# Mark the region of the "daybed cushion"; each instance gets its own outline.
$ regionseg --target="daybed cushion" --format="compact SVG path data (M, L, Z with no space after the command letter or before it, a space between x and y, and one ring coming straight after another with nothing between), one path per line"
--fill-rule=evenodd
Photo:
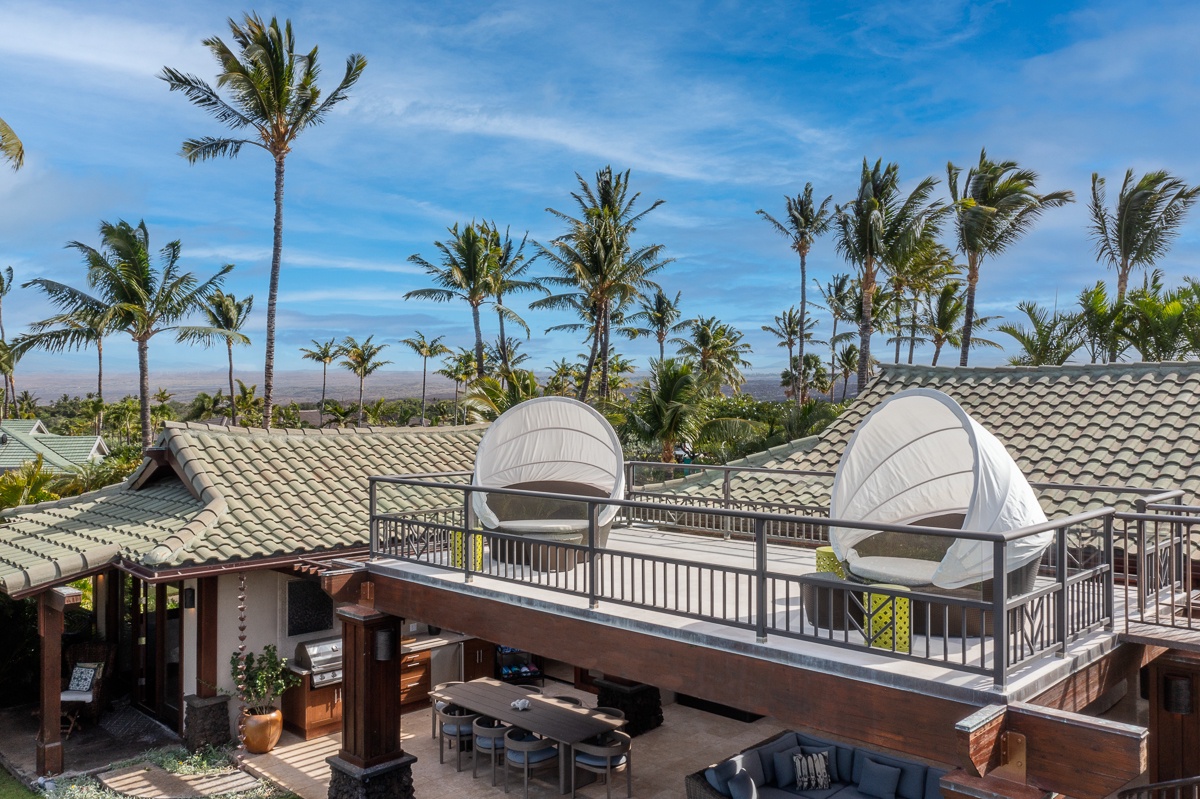
M900 773L896 794L899 799L925 799L927 769L925 765L859 749L855 751L852 779L854 784L862 788L863 770L867 760L899 769Z
M900 781L901 771L898 767L891 766L877 762L870 758L866 758L862 770L861 777L857 784L859 792L875 799L896 799L896 790Z
M947 771L928 767L926 777L925 794L923 799L941 799L943 797L940 786L940 779L948 773Z
M757 750L752 750L738 755L705 770L705 778L714 789L724 796L731 796L727 783L741 770L746 771L756 786L763 786L767 782Z
M853 762L855 751L854 747L839 744L802 733L797 733L797 737L801 746L810 747L834 747L837 753L836 769L831 759L831 776L835 781L850 782L853 771Z
M732 799L757 799L757 794L756 785L746 770L740 770L729 780L728 785Z
M849 563L850 570L857 577L875 582L900 585L911 587L930 585L934 574L940 565L940 561L933 561L898 557L876 556L854 558Z
M775 777L774 760L773 755L777 752L781 752L799 746L800 742L794 732L789 732L745 754L750 754L757 752L761 759L761 768L765 783L777 785L778 783Z
M785 789L794 789L796 784L796 773L794 759L795 754L802 754L802 747L797 746L780 752L772 753L774 777L772 784Z
M527 519L501 521L498 526L500 532L517 534L524 533L547 534L574 534L588 531L588 520L558 519Z

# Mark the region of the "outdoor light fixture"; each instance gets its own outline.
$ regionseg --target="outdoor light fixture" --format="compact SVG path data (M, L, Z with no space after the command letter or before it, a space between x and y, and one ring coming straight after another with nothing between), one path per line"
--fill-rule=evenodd
M183 607L186 609L194 609L196 606L196 590L193 588L185 588L183 591Z
M376 661L383 662L391 661L394 657L395 641L394 629L389 628L376 630L374 634L375 642L375 652L374 656Z
M1190 715L1193 711L1193 702L1191 678L1187 676L1173 675L1166 675L1163 682L1163 709L1170 713L1182 715Z

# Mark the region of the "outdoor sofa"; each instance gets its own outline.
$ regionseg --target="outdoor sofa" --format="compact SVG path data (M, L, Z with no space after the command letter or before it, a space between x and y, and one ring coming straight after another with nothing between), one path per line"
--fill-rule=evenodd
M867 749L829 741L803 733L788 731L775 736L728 759L688 775L685 779L686 799L872 799L942 799L940 780L947 772L918 762L884 755ZM795 785L793 756L798 753L807 755L822 751L826 753L831 780L829 789L798 790Z

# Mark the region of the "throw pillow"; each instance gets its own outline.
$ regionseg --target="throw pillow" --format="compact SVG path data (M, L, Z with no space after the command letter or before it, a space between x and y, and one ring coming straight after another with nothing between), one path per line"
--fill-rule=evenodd
M875 799L895 799L895 794L901 775L901 769L879 763L867 757L864 764L858 788L859 792Z
M91 691L97 668L95 664L78 664L73 670L69 683L68 690L75 692L86 692Z
M757 799L757 791L755 783L747 771L741 770L729 780L728 785L732 799Z
M724 796L730 796L729 782L739 770L738 765L731 760L727 760L713 767L706 769L705 776L710 785L719 793Z
M774 770L775 780L773 785L787 789L792 788L796 782L794 756L801 753L801 747L797 746L782 752L773 752Z
M806 754L800 753L793 756L796 778L795 786L797 790L825 790L830 788L830 777L828 769L828 754L822 753Z
M837 760L837 752L836 747L832 746L801 746L801 753L808 755L819 753L825 753L827 757L829 775L832 782L840 782Z

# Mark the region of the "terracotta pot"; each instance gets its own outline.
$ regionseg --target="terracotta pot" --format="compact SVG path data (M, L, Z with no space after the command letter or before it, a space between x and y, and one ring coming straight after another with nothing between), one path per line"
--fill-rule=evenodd
M244 741L247 752L261 754L271 751L281 738L283 717L281 710L275 709L269 713L263 714L253 714L247 713L244 717Z

